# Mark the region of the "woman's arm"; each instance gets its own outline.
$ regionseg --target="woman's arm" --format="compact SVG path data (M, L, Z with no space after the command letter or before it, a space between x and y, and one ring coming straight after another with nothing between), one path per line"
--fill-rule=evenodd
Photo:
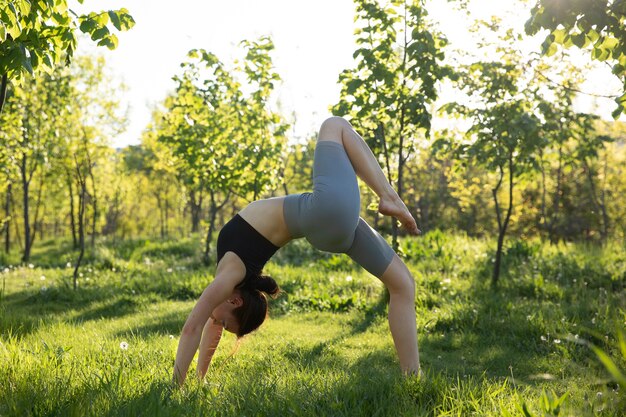
M197 374L200 379L204 379L211 361L220 341L223 329L221 325L215 322L214 319L210 318L205 325L199 347Z
M203 292L187 319L181 333L175 362L173 380L180 385L184 383L190 364L198 348L203 329L214 309L231 296L235 288L245 277L245 266L239 257L232 252L227 252L220 262L216 271L216 277Z

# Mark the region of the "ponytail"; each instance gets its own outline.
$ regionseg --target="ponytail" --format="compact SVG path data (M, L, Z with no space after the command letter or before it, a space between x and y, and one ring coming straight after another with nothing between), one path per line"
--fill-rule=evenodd
M243 300L243 304L234 310L233 312L239 324L239 329L236 335L240 338L249 333L257 329L264 321L268 314L268 308L267 297L275 298L280 292L280 288L273 278L265 275L254 275L246 277L242 283L237 286Z

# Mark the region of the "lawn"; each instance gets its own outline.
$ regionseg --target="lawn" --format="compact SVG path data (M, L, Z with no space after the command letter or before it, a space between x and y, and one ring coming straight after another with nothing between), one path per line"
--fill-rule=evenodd
M421 360L425 373L421 378L401 376L386 321L385 291L380 283L358 268L347 257L320 253L298 241L282 249L265 270L280 283L285 293L271 303L271 317L261 329L239 342L229 333L223 340L204 382L191 377L184 389L173 389L170 383L179 331L201 290L212 278L213 267L202 266L195 240L100 242L83 267L77 291L72 289L70 261L76 256L64 242L50 241L39 247L29 264L16 266L19 254L1 257L0 340L0 416L44 415L149 416L171 415L304 416L517 416L623 416L626 405L624 389L614 374L626 371L626 347L620 352L619 335L626 323L626 252L622 246L550 245L535 241L511 241L504 260L505 273L497 292L488 287L492 246L483 240L434 232L418 239L402 240L402 253L417 282L416 304ZM605 351L615 367L611 373L590 346Z

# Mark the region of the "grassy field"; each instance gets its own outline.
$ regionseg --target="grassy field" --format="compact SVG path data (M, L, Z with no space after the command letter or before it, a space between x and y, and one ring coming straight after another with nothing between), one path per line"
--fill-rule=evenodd
M200 292L212 278L213 268L203 267L196 252L199 244L192 240L156 242L141 240L126 242L101 242L88 258L76 291L72 289L70 262L77 256L62 242L48 242L37 249L30 264L16 266L20 254L0 257L0 416L44 415L73 416L164 415L311 416L623 416L626 409L626 385L617 378L626 371L626 342L620 351L619 336L626 323L626 249L622 246L548 245L533 241L511 241L504 260L505 274L497 293L488 287L492 246L484 241L434 232L418 239L402 240L402 251L417 283L417 311L421 361L426 374L421 378L401 377L386 321L386 305L382 285L342 256L332 256L315 251L304 242L295 242L280 251L266 269L286 292L271 304L271 318L260 330L245 338L238 346L232 334L224 338L205 382L191 378L184 390L172 389L170 382L179 331ZM593 344L609 356L609 370L592 348Z

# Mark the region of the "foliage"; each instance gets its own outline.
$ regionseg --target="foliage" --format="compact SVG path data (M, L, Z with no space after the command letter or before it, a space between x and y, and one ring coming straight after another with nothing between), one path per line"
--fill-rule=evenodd
M541 29L546 29L550 31L542 45L542 52L549 56L555 54L559 45L567 48L573 46L590 51L592 59L613 62L612 72L623 82L624 86L623 94L615 99L617 106L613 113L613 117L617 119L626 107L626 33L624 29L626 22L626 1L620 0L608 1L593 1L579 0L566 2L558 0L538 0L532 10L530 19L526 22L526 33L535 34Z
M2 80L0 91L0 113L4 102L7 80L21 81L27 73L36 76L44 72L50 72L64 60L68 62L72 59L77 43L76 29L87 34L100 46L104 46L114 50L118 43L117 36L111 32L110 25L119 31L124 31L133 27L135 22L126 9L104 11L99 13L92 12L87 14L79 15L69 8L67 0L56 0L40 1L20 0L4 2L0 8L0 76Z
M369 0L356 2L357 20L361 25L355 31L358 48L353 55L356 60L356 68L343 70L338 79L342 87L340 100L332 109L333 114L348 117L365 138L376 155L381 155L390 182L395 183L398 194L402 197L405 187L403 180L404 166L415 150L417 143L428 138L431 125L431 116L428 107L437 97L436 82L451 75L451 69L440 64L444 57L443 48L446 44L445 38L435 31L427 18L427 13L422 0L381 2ZM394 221L394 247L397 246L397 229Z

